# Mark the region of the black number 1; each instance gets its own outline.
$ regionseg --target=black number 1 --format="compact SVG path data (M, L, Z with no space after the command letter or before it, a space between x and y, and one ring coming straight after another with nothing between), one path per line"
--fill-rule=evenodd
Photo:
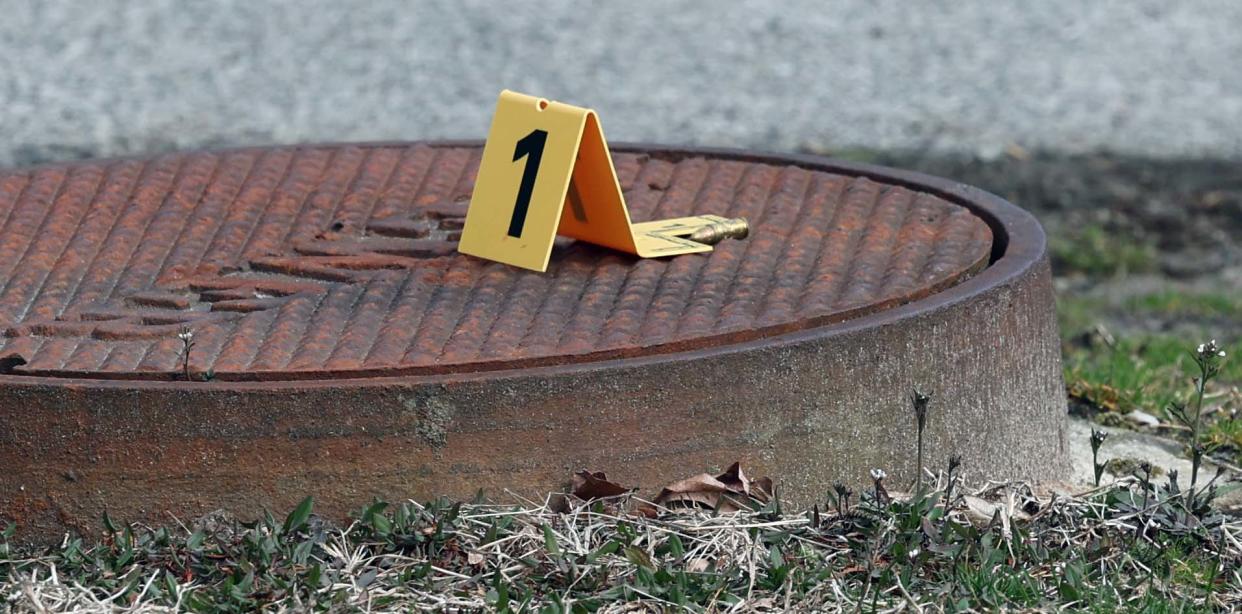
M514 207L508 231L508 235L516 238L521 236L532 196L534 186L547 136L547 132L542 130L534 130L516 143L513 159L514 163L523 157L528 157L521 180Z

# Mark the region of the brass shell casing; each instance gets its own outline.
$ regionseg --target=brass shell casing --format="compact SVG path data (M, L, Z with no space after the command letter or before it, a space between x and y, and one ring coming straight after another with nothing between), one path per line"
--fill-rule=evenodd
M687 237L693 241L710 245L714 245L728 238L741 240L746 238L750 232L746 218L739 217L701 227Z

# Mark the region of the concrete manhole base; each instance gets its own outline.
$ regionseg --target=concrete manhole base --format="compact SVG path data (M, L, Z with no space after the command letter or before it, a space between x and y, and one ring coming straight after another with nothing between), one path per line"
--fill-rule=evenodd
M907 398L915 388L934 394L927 438L929 464L959 453L974 476L1052 480L1066 475L1066 422L1057 330L1043 231L1027 213L981 190L926 176L805 156L764 156L728 151L617 147L617 169L635 219L709 213L750 218L752 238L720 245L711 254L641 261L583 244L561 243L546 276L462 256L453 249L478 164L478 146L458 143L395 143L260 149L170 155L148 160L93 161L0 173L1 249L14 257L0 264L0 519L18 522L20 539L51 540L67 530L95 531L104 508L118 520L158 522L224 509L246 517L262 508L287 509L311 494L320 513L340 517L374 497L399 498L546 493L579 469L604 470L615 480L651 491L685 474L741 461L749 473L773 475L786 503L810 505L837 481L862 484L870 468L884 468L898 485L914 479L914 420ZM194 335L187 365L179 332L188 328Z

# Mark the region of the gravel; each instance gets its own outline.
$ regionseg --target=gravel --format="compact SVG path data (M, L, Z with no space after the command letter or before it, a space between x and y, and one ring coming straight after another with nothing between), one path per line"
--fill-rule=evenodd
M919 2L849 0L830 4L809 0L735 3L653 2L580 3L556 0L522 4L520 10L486 2L188 1L9 2L0 21L0 165L209 145L483 136L497 92L504 87L597 108L610 139L777 149L912 149L994 155L1009 145L1074 152L1102 149L1145 155L1242 157L1242 35L1242 4L1233 0L1161 1Z

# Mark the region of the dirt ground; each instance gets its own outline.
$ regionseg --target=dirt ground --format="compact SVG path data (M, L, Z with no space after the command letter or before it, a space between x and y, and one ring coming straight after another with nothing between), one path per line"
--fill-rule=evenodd
M1187 322L1185 310L1148 310L1136 315L1122 299L1159 292L1216 296L1230 300L1242 297L1242 161L1207 159L1157 159L1105 154L1069 156L1025 151L1015 147L992 161L969 157L928 156L915 153L882 153L847 157L939 175L987 189L1035 213L1048 233L1061 298L1098 298L1099 317L1117 331L1169 332L1194 327L1236 342L1242 335L1242 315L1227 308L1192 314L1194 322Z

